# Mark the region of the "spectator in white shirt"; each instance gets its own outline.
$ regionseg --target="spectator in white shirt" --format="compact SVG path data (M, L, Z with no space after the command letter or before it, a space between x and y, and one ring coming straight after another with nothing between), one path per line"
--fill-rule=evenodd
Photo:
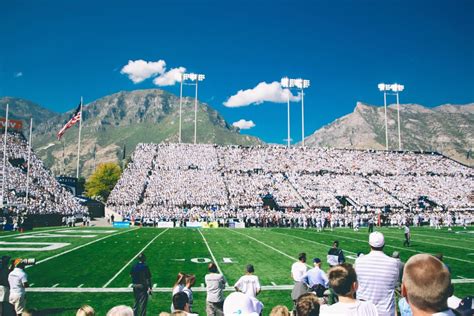
M24 271L25 265L20 259L16 259L14 263L15 269L8 275L8 280L10 288L10 292L9 301L14 307L15 311L17 315L21 315L25 309L26 301L26 288L29 287L28 282L27 275Z
M261 289L258 277L254 274L254 267L252 264L248 264L246 268L246 274L239 279L234 286L236 290L236 291L241 292L253 298L254 298L260 293Z
M306 260L306 253L300 253L298 256L298 261L293 264L291 268L291 275L292 279L296 282L301 282L303 277L307 271Z
M399 264L395 259L388 256L383 253L384 243L384 237L382 233L378 232L374 232L369 235L369 244L372 251L368 254L357 258L354 265L358 281L357 298L374 303L380 316L393 316L395 313L395 289L397 285L399 276Z
M344 263L340 265L332 268L328 271L329 281L329 285L338 296L339 300L338 303L331 305L322 305L320 311L321 316L329 315L352 316L377 316L378 314L376 307L373 303L364 301L356 300L354 297L358 287L356 272L351 264Z
M406 299L411 308L413 316L429 315L446 316L454 316L453 311L448 308L448 299L453 293L453 287L451 283L450 273L440 260L428 254L418 254L413 256L406 262L404 270L402 285L402 294Z

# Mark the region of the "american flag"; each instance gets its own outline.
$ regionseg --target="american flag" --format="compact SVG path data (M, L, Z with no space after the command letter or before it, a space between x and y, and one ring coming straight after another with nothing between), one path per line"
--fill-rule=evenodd
M65 131L74 125L79 121L81 120L82 111L81 110L82 104L80 103L76 110L74 112L72 116L69 120L61 129L57 134L57 137L59 141L65 132Z

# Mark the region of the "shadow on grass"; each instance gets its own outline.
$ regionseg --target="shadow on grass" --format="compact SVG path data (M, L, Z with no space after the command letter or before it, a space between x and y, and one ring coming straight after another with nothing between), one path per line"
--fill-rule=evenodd
M33 310L29 311L32 312L32 315L37 316L43 316L59 314L64 313L68 311L74 311L74 313L78 310L79 306L78 308L70 307L68 308L52 308L37 310Z

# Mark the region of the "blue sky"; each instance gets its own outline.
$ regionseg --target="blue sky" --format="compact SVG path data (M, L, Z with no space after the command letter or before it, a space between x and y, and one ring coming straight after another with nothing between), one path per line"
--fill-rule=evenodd
M120 71L130 61L142 60L150 62L166 61L166 70L184 66L187 71L205 73L207 78L200 86L199 98L216 109L231 123L241 119L252 120L256 126L241 132L257 136L269 142L283 143L286 136L286 104L267 102L257 105L227 107L223 104L240 90L252 89L262 82L271 83L285 76L311 79L311 86L305 93L306 135L341 116L352 112L357 101L383 105L383 97L376 87L379 82L399 82L406 86L400 97L402 103L417 103L432 107L446 103L462 104L474 101L474 1L467 0L425 1L348 1L256 1L90 1L4 1L0 6L0 95L23 97L59 112L70 110L82 94L86 103L114 92L155 87L153 77L136 84ZM300 104L295 101L292 105L292 139L301 140ZM162 88L178 95L180 89L177 84ZM194 91L189 87L184 94L192 96Z

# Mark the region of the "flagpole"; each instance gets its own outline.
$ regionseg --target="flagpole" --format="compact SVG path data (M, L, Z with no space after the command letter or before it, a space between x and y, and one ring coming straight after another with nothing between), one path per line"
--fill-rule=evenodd
M2 182L2 187L1 206L3 208L5 198L5 185L6 181L5 177L6 171L6 153L7 141L8 123L9 105L7 102L6 109L6 116L4 134L4 139L3 158L3 163Z
M82 116L83 103L83 99L81 95L80 110L80 114L79 129L78 142L77 161L76 174L76 178L79 179L80 158L81 139L82 121L83 117Z
M28 209L29 188L30 166L31 153L32 141L32 129L33 119L31 116L30 121L29 141L28 152L27 171L26 190L26 208Z

